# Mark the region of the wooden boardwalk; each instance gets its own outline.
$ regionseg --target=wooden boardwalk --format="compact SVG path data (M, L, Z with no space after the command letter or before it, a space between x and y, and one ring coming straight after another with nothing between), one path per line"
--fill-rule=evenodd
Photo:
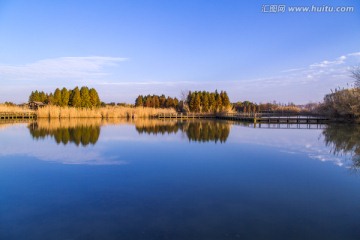
M190 113L186 114L180 113L175 113L173 114L160 114L153 116L153 118L166 119L216 119L217 117L216 115L212 114L202 114Z
M36 114L33 112L0 112L0 119L36 119Z
M188 114L176 113L174 114L160 114L155 116L155 118L166 119L164 118L171 119L220 119L234 121L239 121L257 123L267 123L290 124L318 124L330 122L327 117L314 115L288 115L270 114L254 113L256 114L248 113L222 114L200 114L190 113Z

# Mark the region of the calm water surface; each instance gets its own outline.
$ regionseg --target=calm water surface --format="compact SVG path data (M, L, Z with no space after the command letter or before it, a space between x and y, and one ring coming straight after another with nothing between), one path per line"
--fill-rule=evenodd
M189 239L193 240L232 239L342 239L360 239L360 176L358 172L360 149L360 128L356 126L330 126L320 129L283 129L249 126L224 122L194 121L187 122L161 121L110 122L95 120L56 121L52 120L18 124L0 124L0 239L8 240L17 239L25 240L54 239L147 239Z

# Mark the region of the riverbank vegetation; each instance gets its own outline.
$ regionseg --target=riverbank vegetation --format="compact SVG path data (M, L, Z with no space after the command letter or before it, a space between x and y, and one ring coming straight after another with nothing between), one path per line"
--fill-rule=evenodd
M328 116L331 118L343 120L353 121L360 122L360 67L356 67L352 72L352 77L355 79L354 86L350 88L336 89L329 94L324 97L324 101L320 104L317 110L320 113Z
M167 98L164 94L162 95L145 95L147 96L140 95L136 98L135 102L135 106L138 107L158 108L173 108L177 110L180 110L179 100L175 97L176 98L173 98L169 96Z
M270 112L268 113L289 114L306 114L313 113L313 110L319 105L316 103L309 103L305 105L296 105L293 103L278 103L274 101L273 103L256 103L248 101L243 101L245 102L237 102L232 104L233 108L236 112L247 113L263 113Z
M88 87L84 86L79 89L79 87L75 87L74 89L70 90L66 89L65 87L60 90L59 88L55 89L54 93L46 93L42 91L37 91L39 90L32 91L29 97L29 102L33 101L40 102L51 105L63 107L70 106L68 107L83 108L87 108L100 107L101 101L97 92L94 88L89 89Z
M136 98L135 103L136 107L144 106L142 107L161 108L172 108L178 111L184 112L203 113L213 113L225 111L231 111L231 106L230 101L226 91L221 91L220 94L217 90L214 92L200 91L188 92L186 99L180 101L175 97L173 98L169 96L167 97L164 95L145 95L147 96L140 95Z
M132 107L110 106L98 108L85 108L63 107L49 105L38 109L36 112L38 118L147 118L159 114L170 114L175 113L175 109L160 109L140 107Z
M330 117L358 121L360 118L360 88L352 88L350 89L336 89L333 93L325 95L323 103L319 107L319 112Z
M8 112L15 113L13 112L21 113L25 112L26 113L30 112L34 112L34 111L30 109L26 106L25 107L23 106L19 106L12 104L11 105L7 104L0 104L0 112Z
M68 89L64 87L55 89L53 93L46 93L38 90L32 91L29 97L29 101L44 103L35 106L39 108L35 112L39 118L136 118L134 117L145 118L152 117L159 114L169 114L179 112L185 113L216 114L228 112L249 113L267 113L290 114L318 114L325 115L334 120L343 119L353 121L359 121L360 117L360 67L351 72L355 82L354 87L346 89L337 89L326 95L322 103L311 103L304 105L296 105L293 103L281 104L276 102L268 103L255 103L250 101L246 101L231 103L226 91L217 91L212 92L204 91L191 91L182 94L181 100L175 97L160 95L139 95L135 100L135 104L129 104L123 103L115 104L115 102L107 104L102 102L96 89L83 86L80 88ZM24 103L21 107L9 102L5 102L5 104L0 104L0 112L34 112Z
M227 91L221 91L219 94L217 90L215 92L201 91L196 91L192 92L190 91L187 96L187 100L186 101L188 108L191 112L204 113L228 111L231 110L231 106L229 98L226 92Z

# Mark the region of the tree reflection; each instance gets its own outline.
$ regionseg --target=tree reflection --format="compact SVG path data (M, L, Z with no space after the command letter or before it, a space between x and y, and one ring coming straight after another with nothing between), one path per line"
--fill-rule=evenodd
M350 156L351 160L351 168L354 170L360 170L360 126L358 125L338 124L329 125L323 132L324 139L326 146L330 147L332 152L336 155L345 155Z
M221 143L226 142L230 132L230 125L228 124L217 122L212 122L208 121L210 122L193 122L189 124L185 131L190 141L198 141L205 142L212 141L216 142L220 141Z
M61 144L61 143L65 145L69 143L75 143L78 147L81 143L82 146L86 146L90 144L94 145L98 141L100 133L100 125L86 124L82 124L70 126L56 126L56 124L52 125L52 127L48 127L52 124L43 125L39 122L30 123L28 127L31 135L35 139L43 139L49 136L55 139L56 143Z
M142 134L144 133L151 134L157 134L159 133L163 135L166 133L177 133L179 130L181 126L178 125L180 124L176 124L172 123L173 124L157 124L148 126L144 125L136 125L136 131Z
M177 121L154 121L150 124L146 124L136 125L136 130L140 133L155 134L176 133L179 131L184 132L189 140L189 141L206 142L212 141L216 142L220 141L221 143L226 142L230 132L230 125L224 122L208 121L185 121L181 122Z

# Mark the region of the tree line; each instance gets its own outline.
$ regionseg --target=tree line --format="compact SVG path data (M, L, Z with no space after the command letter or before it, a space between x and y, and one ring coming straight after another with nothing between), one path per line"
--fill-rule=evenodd
M233 104L234 111L235 109L237 112L250 113L256 113L261 111L261 109L260 105L257 104L249 101L245 101L241 102L240 101Z
M145 95L147 96L140 95L136 98L135 102L135 106L138 107L143 107L162 108L174 108L178 110L179 110L181 105L179 101L176 97L174 98L173 98L169 96L167 97L163 94L161 95Z
M217 90L215 92L201 91L197 91L191 92L190 90L187 96L187 103L188 107L191 112L201 112L205 113L210 112L215 112L222 111L227 109L231 106L229 98L226 92L227 91L221 91L219 94Z
M273 112L274 113L301 113L299 112L308 113L314 111L318 104L314 103L309 103L305 105L301 106L296 105L293 103L278 103L275 101L271 103L255 103L250 101L246 101L240 102L241 101L232 104L234 110L238 112L247 113Z
M29 101L36 101L58 106L64 107L65 106L78 107L89 108L96 107L100 107L101 103L99 96L97 92L94 88L89 89L88 87L84 86L79 89L79 87L75 87L74 89L70 90L66 89L65 87L61 89L57 88L55 89L54 93L46 93L42 91L37 91L39 90L32 91L29 97Z

